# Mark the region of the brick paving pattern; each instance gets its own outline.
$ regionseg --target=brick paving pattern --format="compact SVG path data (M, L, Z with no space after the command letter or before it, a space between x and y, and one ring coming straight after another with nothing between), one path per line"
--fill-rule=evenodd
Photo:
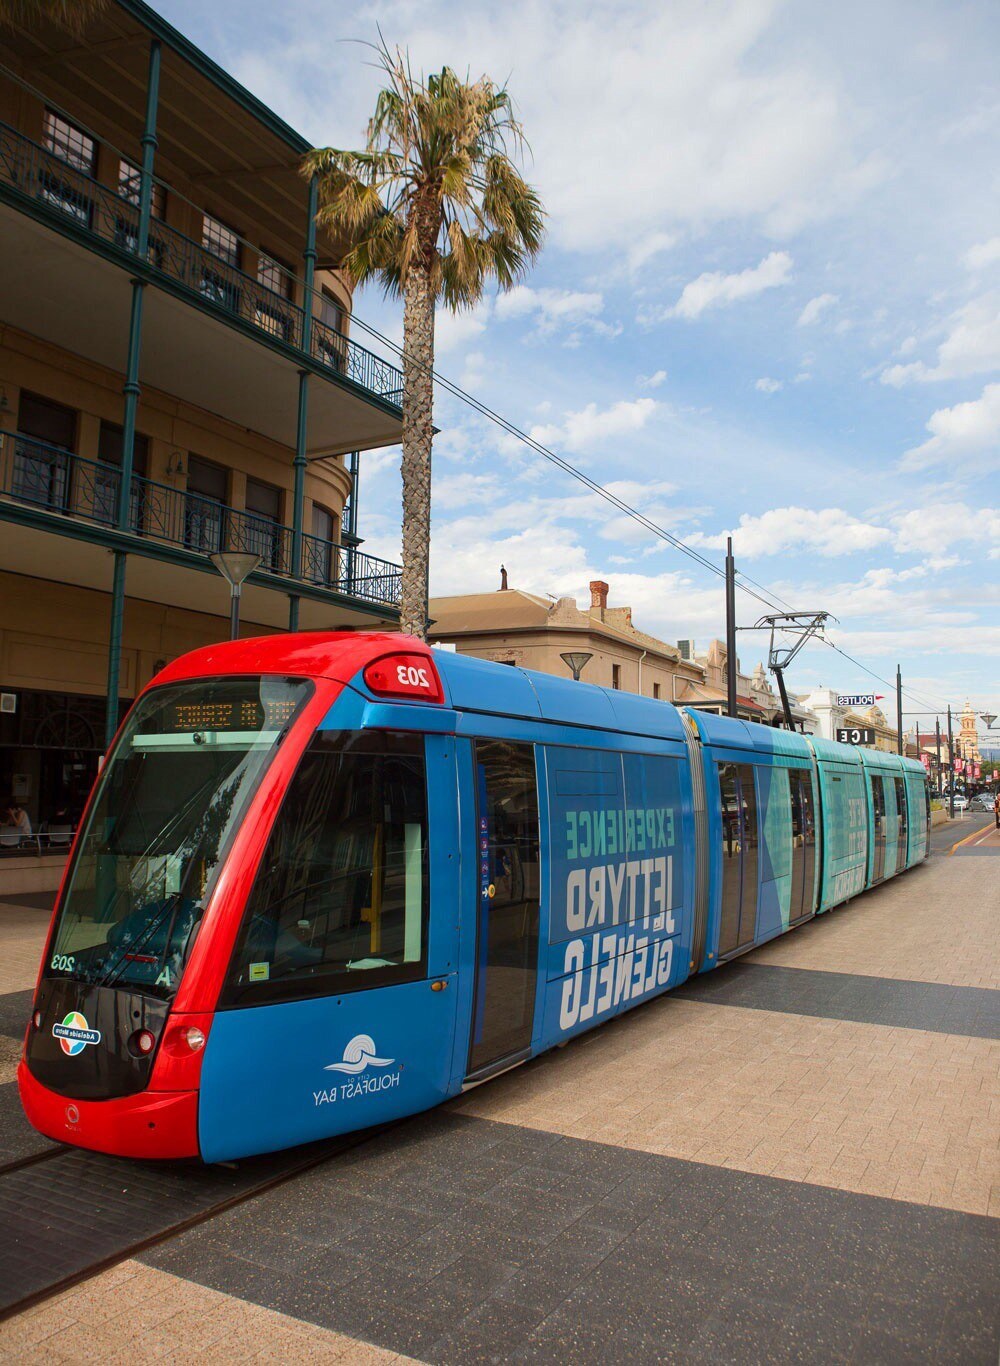
M346 1362L377 1366L406 1362L406 1358L230 1296L134 1261L128 1261L0 1326L0 1360L22 1363L118 1362L139 1365L153 1361L230 1363L307 1361Z

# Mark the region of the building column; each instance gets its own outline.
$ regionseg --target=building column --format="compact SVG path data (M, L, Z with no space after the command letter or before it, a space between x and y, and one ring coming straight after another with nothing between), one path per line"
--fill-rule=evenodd
M124 398L122 461L120 473L116 526L120 532L127 532L130 527L131 485L133 469L136 417L140 392L139 375L144 281L135 277L132 281L132 294ZM157 142L156 131L160 67L160 42L155 39L150 42L145 125L142 141L142 159L137 250L139 261L145 261L147 256L151 210L153 165ZM116 549L114 557L108 660L107 703L105 741L109 746L117 729L119 702L119 682L125 597L126 553Z
M357 535L358 513L359 451L352 451L348 458L348 469L350 476L350 488L346 509L346 517L342 517L341 542L344 553L342 557L342 573L344 581L344 592L353 593L356 573L356 554L360 540Z
M293 580L301 580L303 559L303 511L307 454L308 408L308 371L302 370L299 374L299 385L295 453L293 465L293 491L291 573ZM306 355L311 355L311 341L313 310L313 297L316 257L316 215L318 207L318 181L315 176L310 180L308 197L306 246L304 252L304 284L302 304L302 333L301 346ZM289 631L297 631L299 622L299 598L296 593L289 596Z

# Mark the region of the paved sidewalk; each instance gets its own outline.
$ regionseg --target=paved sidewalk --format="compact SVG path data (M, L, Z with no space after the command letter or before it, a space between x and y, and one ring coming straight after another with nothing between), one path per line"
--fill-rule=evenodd
M630 1361L981 1362L996 1366L1000 1328L1000 841L950 847L986 824L971 818L951 828L928 864L690 985L165 1243L0 1328L0 1356L19 1361L212 1360ZM24 990L24 978L10 970L10 991Z

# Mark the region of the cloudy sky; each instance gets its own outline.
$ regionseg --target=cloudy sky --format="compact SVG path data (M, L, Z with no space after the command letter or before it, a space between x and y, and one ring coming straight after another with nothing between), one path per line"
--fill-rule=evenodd
M840 0L596 0L512 1L378 0L368 3L158 0L158 8L304 134L319 144L358 146L379 79L358 41L383 33L426 69L446 64L508 80L533 149L527 169L550 213L546 250L523 287L464 316L439 319L438 356L441 371L717 562L731 531L739 569L797 608L824 608L840 619L832 638L886 679L899 661L913 691L936 706L948 700L1000 711L1000 92L996 79L1000 8L991 0ZM502 560L515 587L584 599L589 578L607 578L615 604L632 603L637 624L667 638L707 640L723 631L722 585L703 569L618 514L446 396L436 409L432 591L443 593L495 588ZM371 551L398 557L398 454L362 458L361 527ZM868 691L873 681L829 648L803 653L792 684ZM369 289L356 297L357 314L398 335L400 310ZM745 666L766 648L761 636L740 638ZM765 609L743 597L743 625Z

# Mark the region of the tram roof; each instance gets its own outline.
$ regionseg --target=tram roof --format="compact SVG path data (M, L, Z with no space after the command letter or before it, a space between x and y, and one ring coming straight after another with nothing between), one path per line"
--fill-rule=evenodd
M680 711L670 703L508 665L438 650L431 652L453 707L459 711L495 714L580 726L596 730L624 732L683 741L685 737Z
M687 714L694 720L704 743L722 748L747 750L760 754L778 755L812 761L808 740L800 733L758 724L689 707Z

